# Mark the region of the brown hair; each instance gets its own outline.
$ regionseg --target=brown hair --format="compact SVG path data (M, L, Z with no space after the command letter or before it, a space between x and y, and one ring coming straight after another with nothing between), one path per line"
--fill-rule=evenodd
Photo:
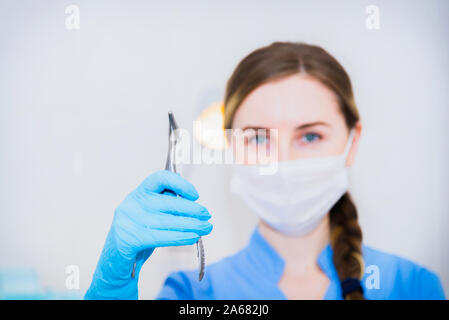
M306 74L318 80L335 93L338 98L339 104L348 129L353 128L359 119L359 114L355 103L350 79L345 70L333 56L320 47L303 43L289 42L275 42L268 46L257 49L248 55L238 64L227 83L224 101L224 129L231 129L235 113L245 98L255 89L263 84L295 74ZM346 192L330 210L331 245L333 250L333 262L338 274L341 284L356 279L362 279L364 271L362 255L362 232L358 222L357 210L348 192ZM364 299L363 292L357 289L346 293L344 299Z

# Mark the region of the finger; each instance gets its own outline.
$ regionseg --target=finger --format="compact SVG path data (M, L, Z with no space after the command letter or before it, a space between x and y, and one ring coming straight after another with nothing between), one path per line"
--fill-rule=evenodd
M174 215L184 216L196 218L202 220L207 220L211 218L211 215L207 209L199 203L180 197L175 197L168 195L153 193L149 194L140 192L136 192L130 195L143 209L149 213L160 212L168 213Z
M165 230L187 232L193 232L200 236L204 236L210 233L213 227L212 224L206 221L202 221L191 217L176 216L160 213L158 214L142 214L135 218L139 224L149 229L154 230Z
M148 192L160 193L164 190L167 189L172 191L184 198L194 201L198 199L199 195L195 187L188 181L182 177L177 173L171 172L167 170L161 170L154 173L145 179L138 188Z
M199 240L199 236L195 233L191 232L170 231L166 230L151 230L153 231L144 233L141 239L142 243L142 247L146 248L151 247L179 246L187 245L191 245L195 243Z

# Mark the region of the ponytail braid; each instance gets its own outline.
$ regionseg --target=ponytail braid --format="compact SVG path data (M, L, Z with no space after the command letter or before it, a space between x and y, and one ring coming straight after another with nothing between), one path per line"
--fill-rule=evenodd
M356 208L348 192L346 192L333 207L330 211L331 245L333 250L333 262L338 274L343 292L343 298L346 300L364 300L363 290L360 283L364 273L364 265L362 255L362 232L358 222L358 216Z

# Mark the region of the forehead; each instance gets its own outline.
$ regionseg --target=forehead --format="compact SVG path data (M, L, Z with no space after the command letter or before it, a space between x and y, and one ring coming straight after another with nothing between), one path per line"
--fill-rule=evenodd
M267 83L260 86L251 92L244 100L236 112L233 123L234 128L241 128L247 126L273 127L288 126L297 126L307 122L322 121L330 123L337 121L342 121L343 117L340 111L336 94L320 82L312 77L303 75L296 74L291 76Z

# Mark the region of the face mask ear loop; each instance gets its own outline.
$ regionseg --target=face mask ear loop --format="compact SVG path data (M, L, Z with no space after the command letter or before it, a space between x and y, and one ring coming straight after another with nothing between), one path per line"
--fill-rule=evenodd
M343 155L346 162L346 160L347 156L353 144L353 139L355 135L355 130L353 127L350 132L346 147L345 148Z

